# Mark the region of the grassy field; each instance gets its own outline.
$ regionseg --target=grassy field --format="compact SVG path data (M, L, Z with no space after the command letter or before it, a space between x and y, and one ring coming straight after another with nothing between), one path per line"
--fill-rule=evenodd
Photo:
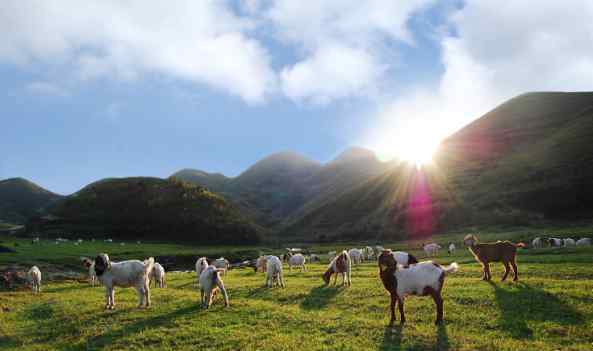
M153 306L146 310L137 308L137 294L131 289L116 290L116 311L104 311L104 288L90 286L83 281L56 281L45 283L41 294L36 295L28 291L0 292L0 350L156 349L281 350L536 350L593 350L593 248L580 249L558 249L522 250L519 255L520 283L498 282L502 269L497 265L493 266L494 283L480 282L480 269L466 250L459 250L456 256L441 255L436 261L446 264L454 260L461 264L461 271L447 277L445 285L445 324L439 328L433 325L435 314L433 303L427 298L409 297L406 306L407 322L405 326L388 327L388 296L378 278L375 264L369 263L354 267L352 288L323 287L320 277L325 264L311 265L308 273L286 273L287 288L263 288L264 276L249 270L232 270L224 279L231 298L231 307L224 308L220 297L209 311L203 311L198 305L199 297L193 273L169 273L167 289L152 289ZM59 259L57 249L26 248L22 242L16 254L0 254L0 265L41 256L48 262ZM139 244L136 254L165 250L180 253L193 253L201 248L189 248L175 245ZM132 255L131 244L123 245L96 243L92 250L103 250L102 245L111 245L110 253L115 257ZM77 247L75 253L70 246L61 254L74 260L88 248ZM220 248L202 248L202 252L222 250Z

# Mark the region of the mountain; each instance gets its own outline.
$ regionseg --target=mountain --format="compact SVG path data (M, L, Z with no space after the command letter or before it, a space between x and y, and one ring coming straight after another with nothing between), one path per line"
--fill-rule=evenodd
M11 178L9 179L0 180L0 220L8 222L19 223L25 223L28 218L39 214L47 206L61 198L62 196L51 192L23 178Z
M506 102L443 141L436 155L434 164L420 169L406 163L399 164L388 171L346 191L294 221L284 228L282 235L310 239L382 239L401 238L411 235L428 235L443 230L478 225L511 225L574 220L590 220L593 216L593 114L593 93L532 93L521 95Z
M50 215L30 225L40 227L47 231L74 233L78 236L100 235L137 240L145 239L202 243L217 243L250 244L259 242L262 229L241 215L239 211L222 197L211 192L205 188L174 179L164 179L144 177L134 178L112 178L93 183L56 203L47 211Z
M388 169L391 164L380 162L372 151L361 148L349 148L329 162L324 165L292 152L284 152L273 154L259 161L235 178L228 178L222 175L187 169L174 173L172 177L203 186L227 198L258 223L267 227L279 228L296 216L298 217L309 211L314 209L329 198L363 181Z

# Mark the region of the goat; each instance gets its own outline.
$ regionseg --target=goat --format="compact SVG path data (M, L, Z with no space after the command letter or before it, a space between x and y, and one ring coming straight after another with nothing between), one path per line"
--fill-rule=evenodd
M404 299L408 295L432 296L436 306L436 319L435 324L439 324L443 322L443 316L444 312L442 294L442 290L446 274L456 272L458 268L457 263L453 263L447 267L443 267L440 265L431 261L422 262L412 265L408 268L399 268L397 262L393 254L390 250L386 250L378 257L379 275L385 288L391 294L390 309L390 326L395 322L395 306L397 303L400 314L400 323L405 324Z
M535 248L539 248L543 247L543 240L539 237L537 237L532 240L532 247Z
M547 240L551 248L552 247L561 247L562 245L562 239L558 238L548 238Z
M221 271L223 275L226 275L226 273L230 265L229 261L223 257L220 257L213 262L212 265L219 269L219 271Z
M157 284L159 288L164 288L166 284L166 277L165 270L163 266L157 262L155 262L154 265L153 269L150 275L151 280L154 280L156 288Z
M336 285L338 273L342 275L342 285L351 286L351 266L352 264L351 259L347 252L344 250L330 262L326 271L322 277L327 286L330 282L332 274L335 274L334 283L333 285Z
M93 261L88 258L83 258L83 264L86 269L88 269L89 279L89 283L91 286L95 286L97 279L96 273L94 267L94 261Z
M200 275L209 265L207 260L206 257L201 257L196 261L195 268L197 277L197 281L198 287L200 284Z
M305 267L306 260L305 256L299 253L296 254L292 255L291 255L288 260L289 271L292 272L292 268L293 266L302 268L301 269L301 271L306 271L306 265Z
M464 239L464 243L469 249L476 259L483 266L483 280L489 281L491 277L489 262L502 262L505 267L505 272L501 280L505 282L510 270L509 263L512 267L514 275L513 281L518 281L518 271L516 263L516 254L517 248L525 247L525 243L519 243L515 244L509 241L498 241L494 243L479 243L478 239L475 235L469 234Z
M348 253L349 255L353 264L358 264L362 263L362 255L363 257L362 251L356 248L353 248L348 251Z
M37 266L32 266L28 272L27 275L27 279L31 285L32 290L37 293L41 292L41 272Z
M387 251L391 252L394 257L394 258L398 264L404 266L404 267L408 267L409 265L418 263L418 261L415 256L412 255L406 252L400 251L395 251L393 252L390 250Z
M222 293L224 298L225 307L229 307L229 300L228 295L223 282L220 276L220 269L219 269L212 265L208 265L199 275L199 281L201 296L201 303L203 308L208 309L212 303L213 297L219 288Z
M439 255L438 254L438 250L442 247L441 246L435 243L424 244L424 242L422 245L423 249L428 257L435 256Z
M266 270L266 264L267 260L266 260L265 256L260 256L256 261L254 268L254 272L265 272Z
M311 263L316 262L320 262L320 259L318 255L314 254L310 254L308 258L308 261Z
M591 238L582 238L576 241L576 246L590 246L592 241Z
M106 309L114 309L115 305L114 292L114 287L133 287L137 290L139 298L139 307L147 307L151 305L150 294L150 287L149 276L153 268L154 262L154 258L151 257L143 262L138 260L130 260L119 262L111 262L107 254L101 253L95 258L94 265L97 278L106 288Z
M365 248L366 260L370 261L371 260L374 258L374 251L372 247L368 246L366 247Z
M448 246L448 254L451 255L455 253L456 249L456 247L454 243L450 242Z
M283 272L282 261L276 256L271 255L265 256L266 262L266 269L267 273L266 278L266 286L270 288L274 286L274 282L275 283L283 288L285 287L285 283L283 277Z

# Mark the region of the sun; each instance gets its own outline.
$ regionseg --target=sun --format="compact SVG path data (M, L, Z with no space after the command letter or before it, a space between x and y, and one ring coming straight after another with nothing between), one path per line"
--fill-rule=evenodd
M408 130L405 132L393 133L391 138L382 140L382 143L375 148L380 159L385 160L397 159L415 164L418 167L432 163L434 154L438 147L442 138L437 132L424 128L425 129Z

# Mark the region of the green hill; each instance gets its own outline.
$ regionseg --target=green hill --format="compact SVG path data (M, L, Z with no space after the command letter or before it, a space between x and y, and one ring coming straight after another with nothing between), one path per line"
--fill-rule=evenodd
M443 230L478 225L516 225L581 220L590 220L593 216L593 93L532 93L522 95L508 101L451 136L442 143L432 166L426 166L420 171L411 165L403 163L387 172L336 196L285 228L282 235L313 239L318 238L399 238L411 235L431 234Z
M46 207L62 197L47 190L23 178L11 178L9 179L0 180L0 221L16 223L25 223L27 219L40 213Z
M89 185L52 206L48 211L51 215L50 220L42 220L31 225L41 227L45 230L73 233L77 235L96 235L138 240L147 239L169 241L180 241L202 243L224 243L243 244L259 242L262 229L241 215L237 209L222 197L211 192L204 188L173 179L164 179L144 177L135 178L107 179Z

